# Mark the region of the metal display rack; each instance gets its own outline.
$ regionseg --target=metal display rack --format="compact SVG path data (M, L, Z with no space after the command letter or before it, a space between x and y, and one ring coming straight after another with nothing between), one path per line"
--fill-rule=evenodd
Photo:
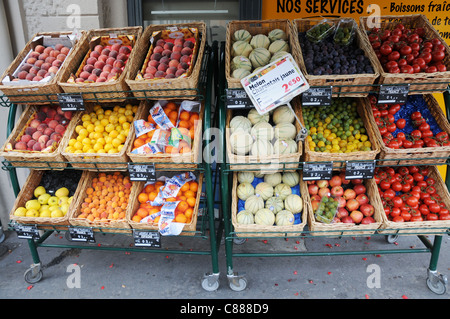
M237 233L233 228L231 220L232 175L237 171L246 171L246 163L233 163L233 167L240 165L238 169L232 169L227 160L227 152L223 151L223 160L220 165L221 199L224 224L225 250L226 256L226 272L230 288L235 291L243 291L247 285L247 279L245 275L234 271L233 258L258 257L295 257L352 255L385 254L424 253L431 253L426 283L430 290L437 294L442 294L446 293L447 277L438 273L437 267L443 235L450 234L450 229L438 227L441 231L433 230L434 239L432 243L427 236L430 235L428 227L426 237L418 228L415 233L424 245L424 248L393 249L389 248L378 250L348 251L320 251L270 252L249 252L250 248L243 252L233 251L233 244L245 244L246 239L250 237L248 232ZM225 44L221 43L219 56L220 62L220 71L219 92L221 96L218 107L219 127L223 133L226 128L226 116L227 112L226 99L225 58ZM397 229L384 229L382 234L376 231L374 235L385 236L388 243L394 243L399 235ZM450 116L450 94L447 90L444 94L447 116ZM342 231L339 238L348 236L355 237L368 235L359 235L349 231ZM312 233L306 227L299 238L306 239L312 237ZM264 232L258 231L258 234L253 234L252 238L273 238L273 232L268 236L264 237ZM331 237L325 230L321 235L316 231L314 237ZM279 237L287 239L290 235L284 231L279 233ZM221 149L225 150L226 143L225 136L221 139ZM383 160L376 160L376 166L383 167ZM305 163L299 162L297 170L301 170ZM450 178L446 178L446 185L450 190ZM373 93L378 93L376 89L380 86L375 84ZM449 165L448 158L444 165ZM282 172L285 168L277 169ZM284 165L290 163L278 163ZM450 177L447 169L447 177Z
M215 291L219 286L219 271L218 254L220 242L216 240L217 234L216 225L217 221L214 215L214 207L215 181L219 175L217 171L214 172L207 157L209 153L204 154L200 163L195 163L195 168L185 168L180 165L180 169L176 168L156 168L156 171L164 172L169 171L194 171L204 174L202 189L206 195L201 197L199 207L203 212L197 222L197 229L188 233L189 238L197 238L201 240L209 240L209 249L193 249L187 250L172 248L127 247L120 247L70 243L63 245L47 244L46 240L54 233L65 232L67 241L70 241L69 226L36 225L41 235L38 239L27 239L33 262L32 266L25 271L24 278L28 283L37 283L43 278L43 274L38 249L42 247L121 251L172 254L211 255L211 272L205 273L201 280L201 286L208 291ZM198 87L189 97L204 101L205 109L203 123L203 132L208 132L211 125L211 117L214 85L217 84L218 45L216 41L211 45L206 45ZM9 114L7 128L7 136L11 133L14 127L17 109L17 105L9 102L8 98L4 96L0 98L0 106L9 107ZM14 192L17 198L20 191L16 168L11 162L3 161L2 169L9 172ZM178 100L188 97L171 95L170 88L165 96L158 97L159 99ZM35 105L41 102L51 102L58 103L53 96L48 96L46 101L35 101L30 93L29 103ZM118 229L114 228L105 232L96 230L95 232L105 235L114 234ZM203 148L208 148L211 141L208 137L203 137ZM132 90L126 94L128 99L134 99ZM33 169L33 163L29 163L24 167L19 168ZM93 98L89 102L102 103L101 99ZM146 96L152 96L152 90L145 91ZM107 170L115 170L102 167L96 171ZM10 222L9 227L14 230L14 222ZM67 169L72 169L71 163L69 161ZM95 163L83 163L87 165ZM156 167L158 163L153 163ZM185 237L180 234L180 238ZM132 163L138 165L141 163Z

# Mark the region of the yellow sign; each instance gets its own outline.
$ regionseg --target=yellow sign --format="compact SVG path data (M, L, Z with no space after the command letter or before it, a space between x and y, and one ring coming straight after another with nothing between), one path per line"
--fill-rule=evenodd
M438 1L430 0L423 2L409 0L397 1L377 0L379 1L367 0L262 0L262 19L287 19L291 20L299 18L326 17L334 18L345 17L349 17L354 18L358 23L360 17L374 14L385 15L401 15L422 14L426 16L439 33L442 38L450 45L450 17L447 15L450 10L450 0L440 0Z

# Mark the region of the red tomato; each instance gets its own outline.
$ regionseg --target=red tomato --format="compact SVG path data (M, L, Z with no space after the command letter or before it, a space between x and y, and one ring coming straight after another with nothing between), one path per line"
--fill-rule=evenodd
M423 221L423 218L420 216L412 216L410 220L410 222L419 222Z
M438 220L438 215L431 213L426 216L426 220L428 220L433 221Z
M419 181L423 181L424 180L424 176L418 172L417 172L413 174L414 181L419 182Z
M397 51L392 51L388 56L388 60L391 61L395 61L399 59L400 57L400 53ZM431 53L430 55L430 62L431 60ZM425 58L424 60L426 61Z
M433 45L434 46L442 44L440 40L436 38L433 38L431 41L431 42Z
M400 192L402 189L402 184L398 181L396 181L392 183L391 186L392 190L396 192Z
M410 48L411 46L412 51L419 51L420 49L420 45L418 43L414 42L412 43L410 43Z
M380 53L385 56L388 56L392 51L392 47L389 45L385 43L382 45L381 45L380 49Z
M432 61L437 62L438 62L442 61L445 57L445 52L443 51L433 51L432 54Z
M414 69L411 65L405 65L403 66L402 66L400 70L402 74L403 73L408 74L413 74L414 72L415 74Z
M425 60L421 57L417 58L413 61L413 64L417 64L422 70L424 70L426 66L426 64Z
M406 55L410 54L412 52L412 48L410 46L406 45L404 46L400 49L400 54L405 56Z
M450 220L450 215L449 213L445 214L441 214L440 212L439 216L439 220Z
M401 216L397 216L393 218L393 221L396 222L404 222L404 220Z
M414 64L412 65L414 72L414 73L418 73L421 72L421 69L419 65L418 64Z
M392 198L392 202L394 206L394 207L398 207L399 208L403 206L403 201L401 197L397 196L396 196Z
M385 191L385 190L389 189L391 185L390 181L386 180L388 179L382 179L384 180L380 181L380 188Z
M418 56L421 58L426 62L424 63L430 63L432 59L432 57L431 53L427 52L423 52Z
M410 220L412 216L410 212L402 211L400 216L402 217L404 221L408 221Z
M416 43L418 41L419 37L419 35L417 34L412 34L408 36L408 42L411 43Z
M437 67L438 72L445 72L447 71L447 67L443 64L439 64L435 67Z
M384 198L388 200L392 200L396 195L395 191L392 189L390 188L386 190L385 191L383 195Z
M410 206L416 206L419 202L420 201L416 198L418 197L412 196L410 196L406 201L406 203Z
M422 205L419 205L419 210L422 215L428 215L430 212L428 206L424 204L420 204Z
M390 216L394 218L394 217L399 216L400 216L401 212L401 209L398 207L393 207L391 211L390 212Z
M402 192L404 193L408 193L411 189L411 184L407 183L403 183L405 184L402 184Z
M428 205L429 209L431 213L439 213L441 209L440 205L437 203L432 204Z
M426 68L425 71L427 73L433 73L437 72L437 67L435 66L430 66Z

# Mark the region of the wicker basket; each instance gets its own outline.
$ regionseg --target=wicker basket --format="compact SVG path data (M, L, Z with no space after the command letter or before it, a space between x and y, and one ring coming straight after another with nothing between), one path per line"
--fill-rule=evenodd
M450 71L442 72L428 73L423 72L414 74L393 74L384 72L383 68L377 58L376 63L380 74L380 78L378 83L387 85L392 84L410 84L410 94L425 94L435 92L444 92L447 88L450 81ZM425 29L425 39L438 38L446 48L446 54L442 63L450 70L450 48L446 42L439 34L429 21L425 15L417 14L415 15L393 16L380 16L380 22L381 30L386 29L393 30L395 25L399 23L404 24L406 28L411 29L420 27ZM360 27L364 36L364 40L370 47L370 43L367 34L368 29L367 24L368 17L360 17Z
M230 140L231 132L229 126L235 111L229 109L227 112L226 125L226 140L227 160L230 165L230 169L235 170L257 171L261 173L273 173L279 170L288 171L294 171L298 168L303 149L303 144L300 140L297 144L299 149L296 153L286 154L276 154L264 157L249 155L237 155L232 152ZM300 113L299 112L300 109L295 100L291 103L293 108L299 118ZM301 130L301 126L296 120L295 124L298 134Z
M80 48L77 53L70 62L68 67L69 71L65 76L60 78L59 84L65 93L81 93L86 102L122 102L126 100L129 95L129 88L125 81L126 76L135 62L135 58L139 49L136 44L142 33L142 27L127 27L125 28L118 28L96 29L88 32L84 40L80 43ZM120 36L127 36L127 40L133 48L128 60L121 75L117 79L101 83L73 83L68 81L81 71L90 55L91 49L91 41L95 40L102 36L101 41L108 41L109 35Z
M306 183L301 184L301 191L304 196L306 203L306 208L308 212L308 226L311 236L354 236L356 235L361 236L374 234L381 226L383 220L382 216L384 212L383 206L378 191L376 183L373 179L363 181L366 188L366 193L369 199L369 203L374 207L374 213L373 217L376 222L369 224L359 224L359 225L347 223L335 223L327 224L316 221L311 203L311 199L308 191L308 187Z
M8 147L21 137L29 122L34 119L39 109L38 107L33 105L27 107L25 111L23 112L14 129L0 150L0 156L4 157L12 166L19 167L30 167L30 164L35 169L63 169L67 167L67 163L62 155L63 147L68 141L71 132L74 130L79 117L79 113L75 113L56 149L52 153L28 151L19 151L15 150L7 151Z
M378 233L384 234L419 235L430 235L434 234L438 235L450 232L450 221L445 220L414 222L394 222L389 220L383 211L382 216L382 224ZM440 172L436 166L428 166L429 172L428 176L436 180L434 187L436 188L436 193L440 195L444 204L445 204L448 209L450 206L450 195L445 183L441 176Z
M136 187L130 196L131 201L127 209L127 215L126 213L127 220L132 229L141 230L158 231L159 229L157 224L142 223L138 223L132 220L132 218L137 210L138 210L140 205L137 199L138 196L144 188L146 184L145 182L139 182L135 183ZM203 182L203 174L199 174L197 177L199 188L197 194L196 203L193 209L193 213L192 218L189 224L185 224L183 231L178 236L195 236L196 234L198 216L199 212L199 208L201 196L201 186Z
M0 82L0 89L8 98L10 102L15 103L49 104L54 103L59 100L57 94L64 93L58 83L61 79L70 75L70 67L72 60L76 58L82 43L86 40L87 33L82 31L80 40L77 40L55 77L48 82L42 84L20 85L6 85L5 82ZM68 36L72 34L72 32L41 32L36 34L26 45L25 47L18 55L11 64L5 71L0 80L3 81L7 76L12 75L35 46L34 39L37 37L53 37Z
M333 161L333 168L339 168L345 166L345 161L368 161L375 160L380 151L380 147L375 135L377 128L370 120L369 114L365 108L366 98L355 98L357 102L357 109L358 113L362 119L369 139L372 145L372 151L360 151L349 153L333 153L317 152L310 149L307 142L304 143L305 147L304 158L304 162L326 162ZM301 107L300 110L300 119L304 126L304 122Z
M134 137L135 133L133 124L131 125L129 133L123 147L119 153L113 154L99 154L101 155L86 153L78 153L80 154L66 152L70 139L76 139L78 135L75 130L76 127L82 123L82 116L91 112L94 106L93 104L87 104L85 111L81 113L74 124L75 125L66 140L62 149L62 154L64 157L74 168L83 169L94 171L103 170L127 170L129 159L126 152L127 149ZM137 113L135 115L134 120L142 118L144 108L142 104L141 104L138 109ZM101 104L105 108L114 106L118 104Z
M202 22L193 22L189 23L153 25L148 26L144 31L140 40L137 45L139 49L130 71L127 75L126 82L132 90L135 97L141 100L154 100L163 99L175 96L182 96L186 99L193 99L197 98L198 92L198 85L200 74L206 43L206 24ZM194 28L198 30L198 40L193 53L194 59L188 72L186 77L182 77L171 79L157 79L153 80L137 79L139 72L142 71L143 66L152 53L153 47L150 41L154 32L165 30L172 27L185 28Z
M268 226L253 224L240 224L237 222L238 206L237 188L238 186L238 174L236 171L233 175L233 183L231 205L231 218L235 233L237 237L246 237L244 238L253 237L300 237L307 223L307 213L304 192L301 191L303 203L303 209L301 213L301 223L289 226ZM304 182L300 181L300 189L302 189L301 184Z
M259 34L266 34L275 29L280 29L284 31L288 37L287 43L288 42L292 51L294 46L295 40L291 21L286 19L273 19L269 20L259 20L237 21L232 21L228 23L226 33L225 56L225 74L229 90L230 89L243 89L240 80L232 77L231 66L232 54L231 56L232 42L232 37L235 31L243 29L248 31L253 36Z
M373 85L379 76L379 62L377 65L378 60L374 52L363 39L364 36L359 28L356 28L355 33L355 40L358 47L364 51L365 55L370 61L374 70L373 74L326 75L317 76L317 75L308 74L303 57L298 35L299 33L308 31L312 27L320 22L324 19L316 18L302 18L293 20L293 28L295 33L294 57L306 78L310 86L333 86L332 90L333 96L340 96L363 97L367 96L371 90L373 92ZM340 19L327 19L334 23L338 23Z
M98 172L93 172L85 171L86 173L84 176L83 186L79 193L72 210L69 210L69 223L71 226L92 228L94 231L108 233L131 233L131 228L126 219L126 217L122 219L118 220L99 221L90 221L86 219L77 217L81 214L82 204L87 196L86 189L91 187L93 179L98 176ZM131 205L132 201L133 201L131 196L136 193L137 183L132 183L131 191L129 197L128 205ZM114 172L103 172L107 174L111 174Z
M380 152L378 157L381 165L417 165L446 163L447 158L450 156L450 146L432 147L401 149L391 149L386 146L378 129L375 122L370 103L367 99L364 101L365 111L369 116L370 125L377 129L374 129L374 133L380 147ZM430 94L423 96L428 105L430 111L441 129L450 135L450 125L436 99Z
M192 149L190 153L180 154L136 154L132 153L135 137L133 137L128 146L127 154L131 161L137 163L159 163L154 165L156 169L179 168L196 168L201 161L202 151L202 138L204 110L205 105L202 101L199 119L195 132L194 140ZM144 116L141 118L146 120L152 105L145 102L145 106L141 114Z
M79 183L68 211L64 217L55 218L39 217L18 217L13 214L20 207L25 207L26 202L34 198L34 191L39 185L45 172L41 170L31 170L30 174L15 201L12 209L10 213L10 220L20 224L35 225L39 225L41 229L65 229L69 224L69 216L71 211L77 207L77 200L83 188L86 172L82 173Z

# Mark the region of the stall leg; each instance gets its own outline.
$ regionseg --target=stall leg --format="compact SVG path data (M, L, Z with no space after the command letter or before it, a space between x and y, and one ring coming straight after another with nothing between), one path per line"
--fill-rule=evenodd
M431 257L430 263L428 271L428 277L426 281L428 288L435 293L439 295L442 295L446 293L446 288L448 280L446 276L437 272L437 266L442 240L442 236L435 236L434 243L432 248Z
M28 242L31 253L33 259L33 263L27 271L25 271L24 276L25 281L31 284L37 283L38 282L42 279L43 275L42 269L41 268L41 264L35 241L31 239L28 239Z

